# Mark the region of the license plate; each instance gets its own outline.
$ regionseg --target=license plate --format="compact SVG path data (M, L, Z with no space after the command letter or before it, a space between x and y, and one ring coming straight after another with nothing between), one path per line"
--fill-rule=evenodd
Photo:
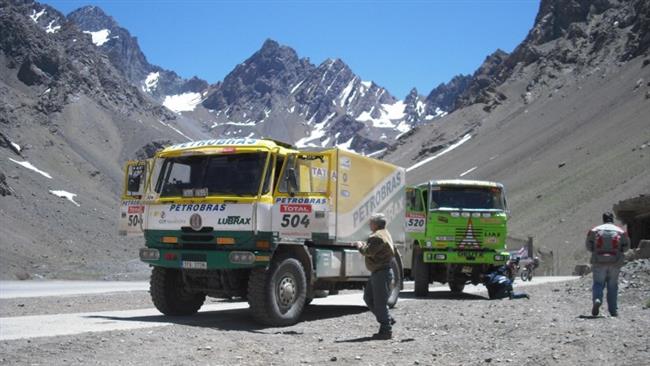
M474 252L472 251L460 251L456 253L459 255L457 256L464 257L471 257L469 258L483 257L484 255L484 253L479 251Z
M207 262L197 261L183 261L182 263L182 267L186 269L207 269Z

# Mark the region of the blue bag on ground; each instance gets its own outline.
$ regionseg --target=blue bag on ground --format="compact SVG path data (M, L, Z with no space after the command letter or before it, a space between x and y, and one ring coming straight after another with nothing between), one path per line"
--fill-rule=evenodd
M525 298L530 298L526 293L517 293L513 291L512 281L505 275L506 268L503 266L497 269L497 270L486 275L484 283L488 291L489 299L499 299L508 298L512 299Z

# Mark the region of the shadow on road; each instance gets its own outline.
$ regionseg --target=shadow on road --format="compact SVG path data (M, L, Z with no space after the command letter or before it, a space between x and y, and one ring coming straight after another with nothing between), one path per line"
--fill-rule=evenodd
M172 316L160 315L125 317L94 315L90 315L85 318L112 320L113 321L136 322L166 323L216 329L217 330L233 330L246 331L258 333L265 333L260 330L276 327L265 326L254 321L249 309L235 309L233 310L221 310L200 312L194 315L188 316ZM300 322L305 322L314 321L361 313L367 311L366 306L340 305L309 305L305 309L301 318ZM284 332L275 332L274 334L292 335L297 333L289 331Z
M489 300L488 298L476 294L468 293L460 293L456 294L445 290L439 291L430 291L427 297L416 297L413 291L401 291L399 297L405 299L428 300Z
M581 319L597 319L606 318L602 315L593 316L591 315L579 315L578 318Z

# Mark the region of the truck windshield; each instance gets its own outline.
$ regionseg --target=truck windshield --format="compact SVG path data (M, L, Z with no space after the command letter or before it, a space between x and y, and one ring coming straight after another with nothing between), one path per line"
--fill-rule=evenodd
M239 195L244 196L257 195L264 166L266 161L267 153L242 153L235 154L204 156L191 156L166 159L162 166L156 188L161 197L180 196L188 197L212 195ZM268 191L268 180L265 184L265 191Z
M438 186L432 188L431 197L431 210L442 209L485 209L504 210L505 206L501 188L493 187L450 187Z

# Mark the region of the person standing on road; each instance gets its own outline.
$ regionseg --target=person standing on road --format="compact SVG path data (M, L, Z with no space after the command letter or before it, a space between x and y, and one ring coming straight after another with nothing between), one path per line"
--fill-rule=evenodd
M391 290L390 285L394 278L394 274L390 266L392 260L395 255L395 250L390 233L385 229L386 223L386 219L384 215L379 212L371 216L369 223L370 230L372 232L366 242L358 242L354 243L358 250L365 258L365 264L371 275L364 289L364 300L369 309L375 316L380 325L379 332L372 336L376 339L392 339L392 326L396 321L390 316L387 304Z
M598 316L600 306L602 305L604 288L607 287L607 304L610 315L614 317L618 316L617 300L618 286L618 278L620 269L624 263L624 252L629 249L630 243L629 239L625 231L614 224L614 215L610 212L605 212L602 216L603 224L595 227L588 232L586 240L586 247L588 251L592 253L591 257L592 271L593 276L592 297L593 304L592 311L592 316Z

